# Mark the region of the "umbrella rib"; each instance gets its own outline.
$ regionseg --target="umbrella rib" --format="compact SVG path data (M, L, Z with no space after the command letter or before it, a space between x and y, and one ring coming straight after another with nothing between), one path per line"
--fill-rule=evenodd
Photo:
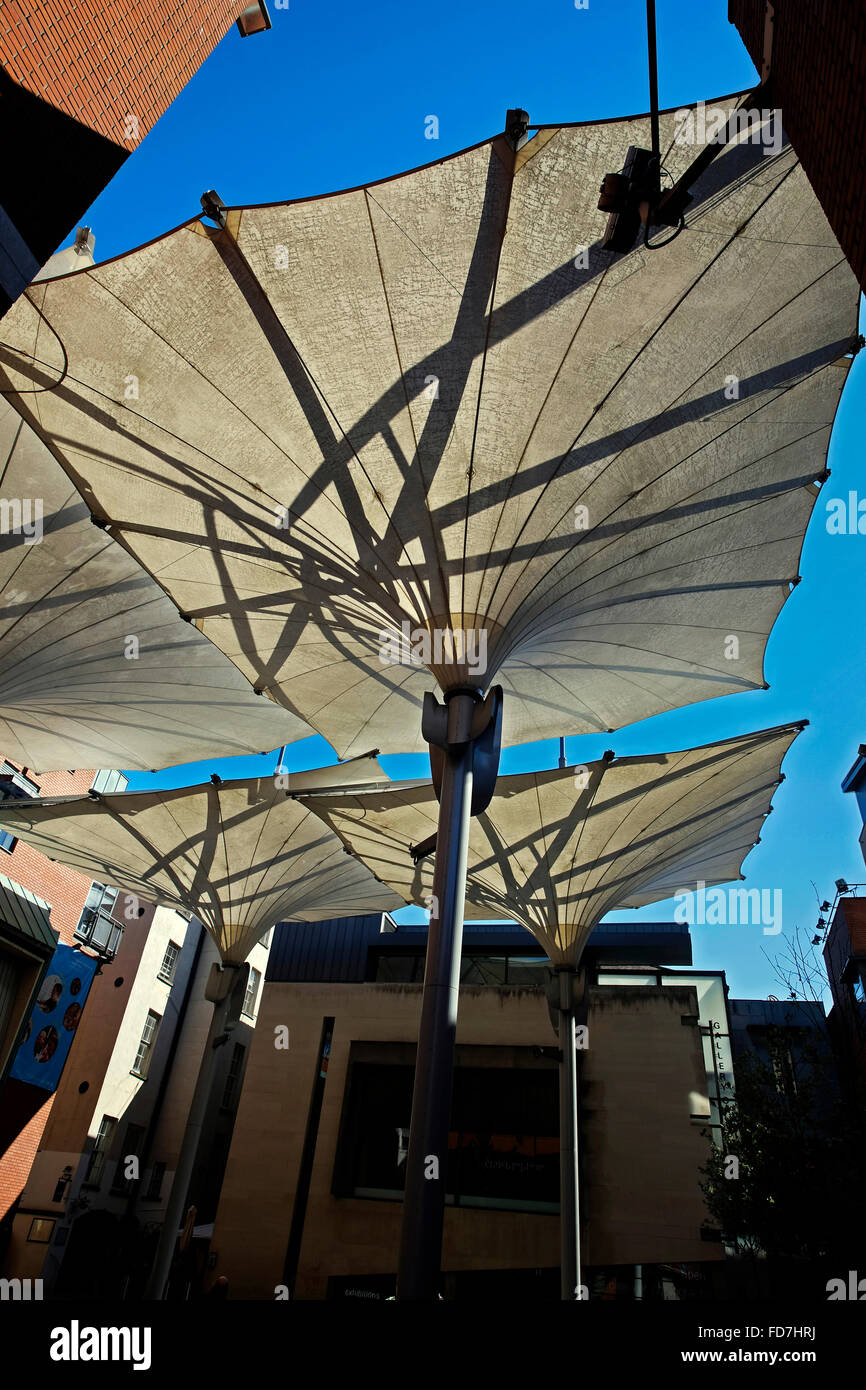
M466 560L468 545L469 520L476 447L483 389L492 327L496 304L496 294L515 180L514 162L513 161L507 197L503 213L501 230L496 251L496 260L486 313L484 344L482 352L476 400L466 488L463 528L463 541L461 571L461 614L465 614L466 590Z
M617 852L617 860L621 860L635 843L639 835L645 835L661 817L669 815L680 803L697 790L702 790L725 771L734 768L746 758L754 747L771 741L760 737L744 736L754 741L739 750L733 758L725 757L723 753L718 754L716 760L718 767L694 786L684 791L659 810L652 820L633 833L631 838ZM606 854L613 837L640 809L647 797L657 790L659 784L658 780L646 787L624 819L617 825L613 827L603 847L602 857ZM672 781L692 750L684 750L673 765L665 781ZM704 772L705 768L699 763L684 769L683 776L688 777L691 772ZM599 889L604 884L601 878Z
M365 186L363 190L368 200L373 202L394 225L420 253L425 259L457 295L461 298L461 292L424 250L410 235L406 230L371 192L369 186Z
M334 509L342 521L346 514L327 497L327 486L319 485L301 463L293 457L210 377L199 367L195 366L180 350L140 316L133 307L95 276L94 283L159 341L192 372L199 377L292 465L305 480L307 485L315 488L318 500ZM144 413L131 410L129 406L117 401L85 382L68 374L65 379L86 390L91 390L109 403L113 409L125 410L139 422L144 422L152 428L194 451L201 459L216 465L241 483L246 481L243 474L232 468L221 458L209 455L188 440L168 429ZM313 389L337 427L350 455L355 458L374 496L378 498L378 494L350 438L346 433L299 350L286 333L287 339ZM325 532L311 525L310 529L323 543L328 539ZM385 565L396 586L400 583L399 575ZM153 528L141 526L134 529L152 534ZM238 487L239 496L244 499L243 487ZM387 510L380 500L380 505L387 519ZM209 482L213 483L212 474L205 474ZM161 483L160 475L155 475L156 482ZM274 504L279 499L272 497Z
M595 786L592 790L586 808L586 814L583 814L579 825L570 864L568 868L568 875L566 891L566 903L571 895L571 885L574 878L575 865L584 833L588 825L589 815L601 791L605 777L610 765L610 760L602 763L601 769Z
M400 381L402 386L406 413L413 442L415 463L423 483L423 466L419 451L419 444L406 383L406 377L399 345L376 232L369 204L372 200L424 256L423 251L374 197L365 188L365 203L372 242L374 247L382 292L387 312ZM429 593L417 571L404 541L397 529L393 510L388 524L393 526L402 552L406 557L418 587L418 591L430 610ZM439 572L442 593L447 592L440 554L434 536L432 540L434 561ZM407 483L404 476L404 488Z
M798 380L785 386L773 396L757 405L754 410L742 416L733 424L727 426L702 444L690 454L670 465L646 483L633 495L619 503L596 524L600 526L608 522L620 510L634 501L636 497L658 484L665 477L673 473L691 459L696 457L705 449L715 444L727 434L739 429L748 422L753 420L763 410L776 403L789 392L795 390L821 373L827 370L832 363L826 362L818 365ZM528 556L520 573L517 575L503 601L505 603L514 591L521 578L537 555L544 540L552 539L557 526L563 521L562 516L542 540L537 543L534 554ZM802 290L760 325L756 327L755 331L766 326L777 314L790 307L802 293L810 289L828 274L833 272L841 262L837 262ZM744 473L766 458L770 458L776 453L782 452L791 445L786 444L742 465L717 481L724 481L728 478L734 477L739 473ZM704 486L685 496L678 499L662 512L653 514L653 521L661 520L671 511L706 491L708 487ZM593 553L593 559L603 550L618 543L624 535L629 535L630 531L622 531L596 547ZM635 439L630 441L627 447L610 459L605 469L638 443L640 438L639 434ZM566 557L564 552L545 573L544 580L548 579L550 574L559 566ZM584 560L578 560L570 573L575 574L584 564L589 563L589 557ZM521 604L526 603L529 597L540 585L544 581L538 580L526 596L521 600ZM646 523L646 518L636 520L631 530L636 530ZM812 433L818 433L827 426L822 425L808 435L800 437L796 442L800 442L800 439L810 437ZM601 473L586 486L590 488L603 474L604 468ZM656 546L648 546L646 550L638 553L643 554L651 552ZM710 518L710 520L699 524L702 526L712 524L715 518ZM798 483L786 490L791 490L803 484ZM644 429L648 428L651 422L646 422ZM741 341L746 341L750 334ZM686 394L685 390L679 399ZM586 496L586 491L581 496ZM692 386L697 383L693 381Z
M681 293L675 303L610 386L597 408L592 411L570 446L561 456L555 468L539 491L522 523L515 541L523 534L531 518L563 466L566 458L571 454L584 433L596 419L613 394L638 361L705 277L727 252L736 239L735 231L728 238L708 263ZM746 219L745 226L767 205L793 171L789 169ZM530 563L527 559L519 573L513 579L504 601L499 604L500 611ZM597 482L619 457L619 453L607 461L593 482ZM504 571L498 576L487 607L492 603ZM680 398L686 393L681 391Z
M28 609L13 620L2 636L3 658L3 673L12 672L22 665L30 676L36 675L42 670L51 670L58 658L45 649L36 654L26 654L11 660L14 649L30 641L32 634L17 635L7 652L7 637L17 625L37 609L44 606L56 591L83 572L91 561L104 556L104 548L98 554L69 569L52 587L46 590ZM118 616L133 618L137 612L167 598L164 593L158 592L142 598L118 613L91 619L74 628L69 627L57 641L62 642L72 637L76 639L114 622ZM103 583L83 595L71 594L72 602L65 606L58 606L52 615L42 622L39 630L40 634L47 634L53 623L66 620L73 609L87 609L93 596L107 592L109 585ZM79 655L85 650L97 652L104 643L104 637L97 637L84 648L78 647ZM139 588L139 583L132 578L119 585L110 586L111 592L117 594L129 585ZM164 621L155 629L147 629L150 634L170 625Z
M706 864L723 854L737 854L743 849L747 855L755 846L758 839L753 839L746 844L728 849L722 848L713 853L714 845L725 836L745 828L759 813L757 811L745 820L741 819L730 825L722 825L713 831L704 843L687 847L685 860L681 860L682 849L676 846L649 866L645 865L606 885L607 890L603 895L605 904L604 912L615 910L634 891L647 891L658 894L652 900L657 901L670 896L669 885L664 882L664 876L672 866L685 873L697 864ZM770 801L772 797L773 784L757 790L770 792ZM646 878L646 871L651 867L653 872L650 878ZM728 803L727 810L733 805L742 803Z
M632 817L639 815L641 808L648 797L658 790L661 780L657 779L645 786L623 818L613 825L595 858L596 865L600 860L607 858L609 847L617 834ZM617 850L616 857L617 862L628 854L630 848L636 841L639 836L645 836L659 818L668 812L696 788L692 788L659 810L651 821L642 825L632 833L631 838ZM665 782L672 782L691 750L685 750L678 755L666 755L678 758L667 770L665 775L659 773ZM722 753L717 753L714 760L719 763L718 771L731 765ZM605 869L592 891L599 891L603 886ZM700 764L691 767L687 765L682 775L688 776L689 772L699 770ZM699 788L705 784L699 783Z
M263 866L253 893L258 893L261 889L268 872L272 869L274 860L283 855L287 847L305 824L309 814L307 810L307 815L299 820L275 849L270 861ZM278 803L274 800L267 811L255 847L257 852L268 819ZM286 883L284 896L297 886L297 880L293 879L291 883ZM251 875L248 871L244 881L245 885L251 881ZM255 852L251 857L250 870L252 867L252 860L255 856ZM275 892L276 888L266 891Z
M18 416L16 428L3 464L2 470L0 470L0 487L5 480L7 470L10 466L23 432L25 423L23 417Z
M202 850L205 844L206 829L198 835L199 851L196 859L189 864L190 872L190 882L188 886L180 884L179 899L186 905L195 904L194 910L197 916L198 909L202 907L201 894L197 888L197 883L201 881L202 871ZM161 810L166 813L181 838L181 842L188 841L190 837L178 820L172 808L173 798L163 790L159 790L155 793ZM217 889L211 881L209 868L203 874L208 891L209 907L215 927L220 928L222 921L222 912ZM163 854L158 857L163 871L179 882L176 872L171 868L171 859ZM197 837L193 836L192 841L193 845Z
M326 451L321 435L325 420L312 418L312 402L303 403L290 369L292 358L296 360L318 399L319 407L334 423L328 426L335 457L343 446L355 461L384 517L387 531L393 525L391 516L354 444L300 350L287 331L245 254L234 237L228 235L212 243L246 303L300 407L308 427L325 459ZM342 504L343 515L349 519L343 489L349 486L363 518L366 512L356 485L346 467L342 480L339 468L335 466L331 478ZM380 557L372 530L362 534L357 522L349 522L356 539L367 545L374 556ZM401 584L399 575L381 560L396 588ZM369 210L365 199L365 208L369 220ZM345 467L350 460L347 456L343 461ZM323 493L317 488L317 494L320 499Z
M549 400L564 368L566 361L603 285L611 265L607 265L594 284L589 300L564 351L530 428L514 470L508 479L506 492L501 504L488 551L485 554L485 561L478 587L479 595L483 591L490 560L504 515L506 507L512 496L514 483L536 430ZM495 584L485 610L485 618L489 617L490 607L496 592L497 584ZM508 552L513 553L514 545L509 545Z
M606 719L601 716L587 701L585 696L581 695L581 700L586 710L590 711L596 722L598 732L609 732L610 730ZM559 678L552 670L548 669L545 673L547 679L560 688L567 697L572 697L574 688ZM635 675L627 675L620 671L620 679L629 684L642 693L647 694L647 688L638 681ZM574 656L571 663L577 667L589 667L590 663ZM526 663L527 668L530 663Z
M683 513L682 519L689 532L716 523L719 518L711 516L702 521L696 521L693 513L686 516L687 506L709 490L749 472L756 465L784 452L792 446L790 440L714 479L707 485L696 487L694 491L678 498L662 511L636 518L629 530L623 529L604 542L598 542L591 559L595 559L602 551L619 542L649 522L656 523L678 510ZM769 401L764 402L735 425L728 427L704 443L692 454L674 464L662 474L658 475L648 483L640 491L656 485L667 474L675 471L708 447L717 444L726 434L746 423L770 405L775 404L790 390L795 390L825 370L831 364L822 364L799 381L790 385ZM767 485L762 495L743 497L740 510L765 503L771 493L776 496L795 491L807 485L811 478L811 469L808 479L803 477L792 479L787 482L772 483ZM794 443L799 445L812 437L823 433L828 427L826 423L821 423L803 435L798 436ZM589 584L617 567L615 560L604 569L599 570L583 582ZM658 543L654 542L634 553L633 558L640 558L658 548ZM625 503L621 503L599 523L598 527L609 521ZM590 557L576 565L573 574L584 564L590 564ZM677 539L686 532L679 532L670 539ZM582 584L571 590L570 594L576 593ZM551 530L546 539L551 540L554 534ZM558 566L564 556L553 563ZM749 546L741 546L741 550L749 549ZM630 497L627 502L635 499Z
M513 640L514 645L539 632L544 632L548 624L543 610L533 615L525 615L521 624L515 624ZM777 579L733 581L723 586L716 584L693 587L692 592L717 590L721 587L737 589L759 586L773 587L791 581L784 579ZM566 607L571 607L576 596L580 591L604 576L617 570L617 563L613 562L568 591ZM730 557L763 548L763 543L759 542L724 550L704 553L702 559ZM699 522L695 521L686 530L668 538L663 544L679 539L683 534L695 534L706 527L716 525L719 517L709 517ZM644 584L651 578L657 578L671 570L682 568L683 560L643 572L639 577ZM616 582L606 588L594 590L589 598L601 607L605 606L604 593L616 593L618 586ZM766 503L767 496L747 501L732 514L739 516ZM638 559L659 549L658 543L654 543L635 553L632 558ZM784 493L796 492L804 486L802 480L796 480L780 491ZM616 544L620 536L598 547L596 555L612 544ZM787 537L777 536L775 543L798 539L796 534ZM698 624L687 624L702 630L711 630ZM642 523L638 521L631 530L638 530ZM630 602L629 597L626 593L622 598L622 602ZM658 513L659 519L667 513ZM556 621L562 621L563 614ZM591 612L591 608L581 610Z

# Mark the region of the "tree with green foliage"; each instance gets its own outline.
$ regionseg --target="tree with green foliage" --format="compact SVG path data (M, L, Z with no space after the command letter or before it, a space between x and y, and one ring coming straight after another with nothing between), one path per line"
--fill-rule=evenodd
M863 1121L822 1090L822 1056L813 1042L803 1041L792 1058L789 1029L767 1030L769 1062L748 1051L735 1062L735 1094L721 1102L722 1147L714 1147L702 1171L702 1187L710 1213L724 1240L745 1255L804 1261L844 1259L862 1245Z

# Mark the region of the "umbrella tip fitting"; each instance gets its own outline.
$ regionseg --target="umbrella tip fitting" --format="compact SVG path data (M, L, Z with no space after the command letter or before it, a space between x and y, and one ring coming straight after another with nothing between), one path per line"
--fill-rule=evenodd
M220 228L225 228L227 223L226 206L223 201L214 190L207 190L200 199L203 215L209 218Z
M505 136L512 149L516 152L527 142L529 127L529 113L521 108L507 109L505 127Z

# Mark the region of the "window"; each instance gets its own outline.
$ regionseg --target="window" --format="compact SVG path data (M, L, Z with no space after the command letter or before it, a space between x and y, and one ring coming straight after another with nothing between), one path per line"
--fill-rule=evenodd
M50 1243L56 1222L52 1219L42 1218L34 1218L31 1223L27 1238L27 1242Z
M507 959L507 982L509 986L516 986L544 988L545 984L545 971L550 965L549 959L543 956L509 955Z
M103 1116L93 1147L84 1181L85 1185L98 1188L102 1179L106 1158L117 1124L117 1119L109 1116Z
M461 985L472 986L483 986L487 985L502 986L506 984L506 956L468 955L464 954L461 959L460 978Z
M559 1158L558 1079L551 1068L527 1067L459 1067L455 1068L445 1181L448 1204L468 1207L553 1213L558 1210ZM408 1129L411 1114L414 1068L408 1065L371 1063L351 1060L333 1186L334 1195L400 1201L405 1180Z
M768 1034L767 1043L769 1056L777 1091L790 1100L797 1094L796 1069L790 1041L781 1035L776 1029Z
M86 944L106 959L112 959L118 949L123 932L122 924L114 920L112 915L119 891L95 881L91 886L80 920L74 934L76 939Z
M153 1166L151 1173L150 1181L145 1196L145 1200L159 1200L164 1176L166 1169L166 1162L156 1162Z
M66 1199L67 1189L72 1180L73 1172L71 1165L65 1166L57 1183L51 1200L55 1203L63 1203Z
M111 1189L112 1195L130 1195L134 1190L138 1179L126 1176L127 1160L132 1157L139 1157L145 1134L145 1128L139 1124L129 1123L126 1128L123 1142Z
M0 766L0 800L15 799L26 799L38 796L40 786L19 772L12 764L4 760ZM17 842L17 838L9 832L0 831L0 849L11 854Z
M253 1015L262 973L251 967L242 1010L242 1012L248 1016L252 1017Z
M461 960L460 983L465 986L524 987L543 988L545 984L544 972L550 963L546 956L505 952L488 953L470 948L463 953ZM425 959L423 950L378 948L371 951L368 963L368 979L388 983L423 983Z
M620 987L624 986L637 987L656 987L660 984L658 976L654 973L625 972L621 973L599 971L597 978L598 987Z
M266 948L268 948L270 944L273 931L273 927L270 927L260 939L259 944Z
M866 1003L866 990L864 990L864 985L862 977L858 975L854 980L852 984L853 993L856 1001L861 1004Z
M150 1009L147 1015L132 1070L132 1074L142 1079L146 1079L154 1046L162 1017Z
M243 1069L245 1050L243 1044L235 1044L226 1080L221 1104L224 1109L232 1109L235 1105Z
M166 947L164 957L157 978L169 984L173 978L177 961L180 953L180 946L173 941L169 941Z
M127 790L128 780L121 771L110 770L98 770L94 778L91 789L98 792L109 793Z
M40 786L20 772L10 763L4 760L0 766L0 781L4 797L29 798L39 796Z
M425 958L421 952L394 952L384 951L376 954L374 979L378 982L393 983L419 983L423 981Z

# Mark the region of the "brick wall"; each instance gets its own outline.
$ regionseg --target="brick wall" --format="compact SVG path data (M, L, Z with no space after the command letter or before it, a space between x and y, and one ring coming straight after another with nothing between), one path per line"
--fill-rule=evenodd
M141 141L245 8L247 0L137 0L129 4L113 0L4 0L0 16L0 63L15 83L129 152Z
M784 128L862 288L866 288L866 181L862 175L866 142L866 6L856 0L775 0L771 65L772 100L781 111ZM758 72L762 68L766 0L729 0L728 18L736 26Z
M17 840L10 852L0 852L0 870L14 882L30 890L50 904L52 924L64 944L71 944L91 883L88 877L51 860L23 842ZM4 1107L5 1119L18 1135L0 1157L0 1221L23 1189L50 1115L54 1097L20 1082L8 1081L0 1102ZM36 776L14 763L17 770L33 778L43 795L68 795L85 793L92 783L96 772L89 770L48 772ZM96 977L93 988L98 987L103 977Z

